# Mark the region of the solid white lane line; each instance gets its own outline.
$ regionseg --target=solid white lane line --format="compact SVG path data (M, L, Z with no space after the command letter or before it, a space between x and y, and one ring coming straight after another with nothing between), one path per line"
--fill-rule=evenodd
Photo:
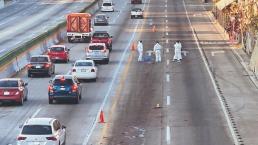
M31 117L32 118L36 117L36 115L40 112L42 108L38 108L36 111Z
M166 52L167 53L169 53L169 49L167 47Z
M170 104L170 98L172 97L168 96L167 97L167 106L171 105Z
M166 27L167 28L168 28L167 24Z
M169 82L170 82L170 75L168 74L166 74L166 81Z
M121 57L119 61L119 63L115 71L113 77L112 75L112 79L109 85L108 90L105 95L97 114L97 116L95 116L95 118L90 129L89 128L89 132L84 139L83 144L81 145L87 145L92 134L96 126L99 114L100 114L101 110L103 110L104 107L110 95L114 85L115 85L115 82L118 76L122 65L128 51L132 42L135 37L136 33L137 28L138 30L139 21L136 22L136 27L135 27L132 35L130 39L128 44L124 50ZM144 4L143 9L145 8L146 0L145 0Z
M167 4L164 6L167 7Z
M168 43L168 39L166 39L166 43Z
M169 65L169 59L167 59L167 65Z
M166 23L168 23L168 20L166 18Z
M171 138L170 127L168 125L166 128L166 139L167 145L170 145L171 143Z
M167 15L164 16L167 17Z
M166 32L166 35L168 35L168 32Z
M194 36L195 42L201 55L201 57L205 65L207 71L210 77L213 87L218 98L222 109L227 123L231 134L235 145L239 145L238 139L234 131L232 123L230 120L229 116L225 107L221 96L218 90L218 88L216 84L215 80L211 71L209 67L209 65L200 46L200 44L196 35L194 29L190 20L188 12L186 8L185 0L183 0L183 4L185 11L186 16L189 24L192 31L192 35Z

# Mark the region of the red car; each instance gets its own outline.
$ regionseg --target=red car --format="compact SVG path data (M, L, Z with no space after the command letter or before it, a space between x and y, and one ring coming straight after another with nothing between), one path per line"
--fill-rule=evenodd
M105 43L107 48L108 48L111 53L112 49L112 36L109 35L107 31L95 31L92 36L91 43Z
M67 48L66 47L65 45L55 45L51 46L48 50L48 53L47 53L49 56L51 60L51 61L55 62L56 61L63 61L68 62L69 60L69 51L71 51Z
M28 94L27 83L25 83L22 79L18 78L8 78L4 79L0 79L0 102L17 102L19 105L23 105L24 101L28 100L27 99Z

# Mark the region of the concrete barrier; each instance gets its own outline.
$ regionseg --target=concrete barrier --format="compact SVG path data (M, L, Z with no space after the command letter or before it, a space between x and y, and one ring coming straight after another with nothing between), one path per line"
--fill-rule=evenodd
M25 68L29 61L31 56L34 55L44 54L50 46L61 42L66 40L66 22L62 22L53 29L45 33L31 41L27 44L23 44L23 47L19 46L17 52L18 54L14 56L9 56L12 58L6 57L6 58L5 62L1 62L0 71L0 78L12 77L12 76L16 74L20 71ZM95 14L100 8L100 4L101 2L102 1L98 0L94 2L94 3L79 12L87 12L93 14Z

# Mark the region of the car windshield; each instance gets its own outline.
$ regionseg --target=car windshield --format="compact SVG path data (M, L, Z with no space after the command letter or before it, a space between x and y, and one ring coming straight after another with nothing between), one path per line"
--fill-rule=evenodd
M64 51L64 48L62 47L53 47L49 50L56 52L60 52Z
M31 62L48 62L48 58L46 57L32 57L30 61Z
M52 134L51 126L47 125L26 125L23 127L22 134L27 135L45 135Z
M131 11L141 11L141 9L137 8L136 8Z
M106 38L110 36L106 33L94 33L93 36L95 38Z
M96 45L92 46L89 46L89 49L92 50L103 50L104 48L104 46L100 45Z
M73 80L71 79L66 78L64 79L55 79L53 83L53 85L73 85Z
M76 62L75 66L93 66L92 62Z
M96 18L103 19L105 18L105 15L97 15Z
M103 3L103 6L112 6L112 4L110 3Z
M18 87L18 81L12 80L7 80L3 81L0 81L0 87Z

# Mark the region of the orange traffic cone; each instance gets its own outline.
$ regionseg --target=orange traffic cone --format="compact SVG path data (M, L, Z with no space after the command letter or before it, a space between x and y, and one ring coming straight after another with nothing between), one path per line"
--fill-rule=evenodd
M136 46L134 42L133 42L131 46L131 50L134 51L136 50Z
M156 32L156 27L157 26L153 25L152 30L152 32Z
M99 123L105 123L104 118L104 112L101 110L99 118Z

